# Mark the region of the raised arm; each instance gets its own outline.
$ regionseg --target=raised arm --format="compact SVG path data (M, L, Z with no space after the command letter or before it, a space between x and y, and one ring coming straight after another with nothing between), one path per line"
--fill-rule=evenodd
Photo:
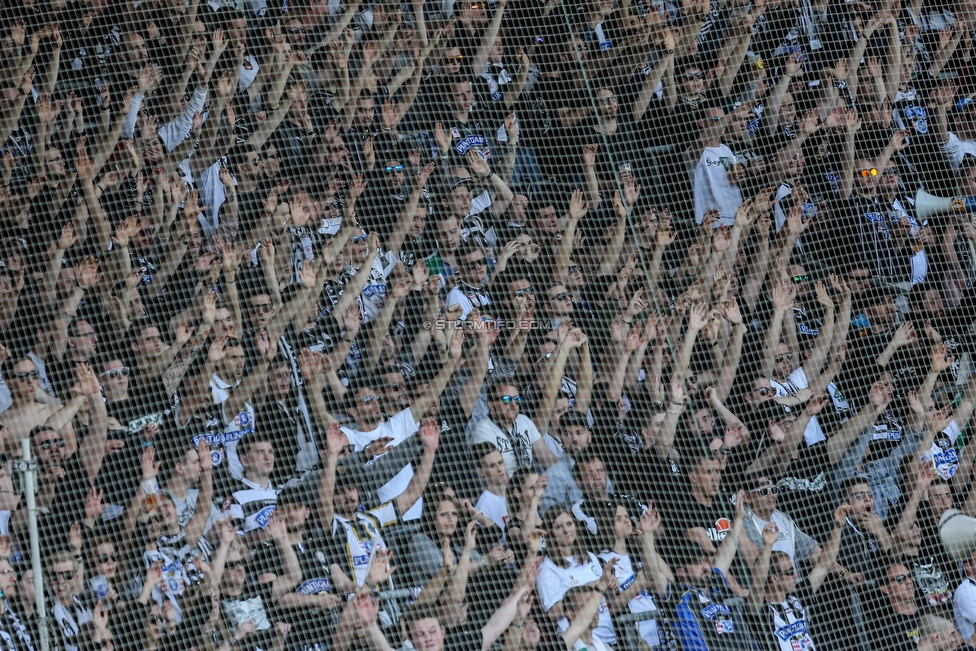
M419 462L415 467L413 476L404 491L396 498L395 502L399 513L405 513L418 501L425 491L432 469L434 459L439 442L439 422L433 418L425 418L418 431L418 435L423 443L424 449Z
M829 539L815 566L811 571L808 577L813 592L817 591L830 571L836 560L839 550L842 533L852 508L847 504L842 504L834 511L833 520L834 525Z
M202 437L197 444L197 449L201 473L200 478L199 492L194 513L183 529L186 540L191 549L196 546L205 529L210 516L210 506L213 501L212 459L208 441Z
M744 521L745 492L740 489L736 495L735 518L729 533L719 546L713 562L714 567L722 571L723 574L728 574L732 562L736 554L738 544L738 540L742 532Z

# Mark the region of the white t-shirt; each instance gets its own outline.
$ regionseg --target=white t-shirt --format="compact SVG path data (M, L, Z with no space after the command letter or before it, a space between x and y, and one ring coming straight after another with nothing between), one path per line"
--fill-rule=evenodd
M509 519L509 515L505 497L496 495L485 489L481 495L475 507L488 516L503 532L505 529L505 525Z
M537 579L536 591L543 609L546 613L557 603L561 601L571 587L593 583L599 580L602 575L602 568L596 556L588 551L588 563L567 568L558 567L547 555L543 560ZM607 644L616 644L609 607L604 599L599 608L599 626L595 629L593 634ZM560 634L568 629L568 618L562 617L557 624Z
M501 453L506 465L506 469L510 477L518 467L532 467L533 461L533 452L532 445L541 438L541 434L531 420L523 414L519 414L508 432L504 431L489 418L479 421L471 432L470 441L471 445L483 442L492 443Z
M636 574L629 555L620 555L610 551L605 551L598 556L605 562L609 562L614 556L618 559L614 566L614 572L619 584L619 589L621 593L627 590L636 579ZM651 612L657 610L653 596L647 589L639 591L627 604L631 613ZM642 639L652 648L657 648L661 643L657 620L651 620L639 622L638 626Z
M783 384L771 378L770 379L770 385L776 392L777 397L789 397L794 395L799 390L809 388L809 381L801 365L789 375ZM804 437L808 446L810 446L827 439L816 416L812 416L804 432ZM795 410L800 411L798 406Z
M956 629L966 642L974 635L974 625L976 625L976 585L971 578L965 578L955 591L953 599L953 609Z
M724 143L714 147L706 147L694 170L694 206L696 222L701 225L705 212L715 209L719 211L720 219L716 225L734 225L734 215L743 201L741 189L730 181L729 174L736 159L732 151Z
M224 440L224 449L227 457L228 471L235 479L242 479L243 467L236 452L236 446L239 440L249 433L253 432L255 419L253 409L249 399L243 407L241 411L234 415L228 414L221 406L221 414L225 427L223 432ZM229 397L229 391L233 386L225 382L218 375L212 374L210 384L210 388L215 404L223 405Z
M398 445L416 433L419 427L419 423L414 418L411 411L408 407L387 420L382 422L373 431L363 432L345 427L341 428L357 452L362 450L374 441L380 438L392 438L391 445ZM378 489L377 496L380 502L391 502L404 492L414 474L412 464L408 464L388 482ZM402 520L406 521L420 518L422 510L422 500L418 500L402 515ZM369 462L366 467L368 473Z
M482 290L477 289L462 283L454 287L448 294L445 301L445 307L449 307L455 305L460 305L462 310L461 319L466 320L469 313L477 307L491 305L491 301L488 295Z

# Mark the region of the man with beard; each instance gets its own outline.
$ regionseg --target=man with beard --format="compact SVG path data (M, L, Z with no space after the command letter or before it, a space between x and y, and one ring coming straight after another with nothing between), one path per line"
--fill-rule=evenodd
M456 304L462 308L461 319L465 320L473 309L490 306L492 302L487 287L487 259L484 250L473 242L466 242L459 247L456 254L459 264L458 274L460 281L448 294L445 303L445 308Z
M123 94L129 87L138 86L138 92L133 96L129 111L127 122L134 125L135 121L134 116L141 110L154 115L159 111L159 101L154 92L163 78L162 70L150 60L150 53L144 38L138 32L128 32L122 36L120 49L115 70L104 81L110 84L113 94Z

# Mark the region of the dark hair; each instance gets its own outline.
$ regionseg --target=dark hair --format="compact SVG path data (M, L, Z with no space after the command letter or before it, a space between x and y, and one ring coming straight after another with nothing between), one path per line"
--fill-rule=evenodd
M256 428L241 438L238 442L236 447L236 451L239 459L248 453L252 446L258 443L267 443L271 444L273 451L275 447L275 443L272 436L270 436L268 430L271 428Z
M522 488L530 475L539 474L534 468L518 467L510 478L506 488L506 506L510 517L514 518L518 510L513 499L516 490L521 492Z
M481 443L476 443L471 446L471 456L477 463L480 466L484 458L493 452L499 451L495 445L489 442L479 442Z
M558 504L549 508L543 516L542 529L547 533L548 539L552 540L552 530L555 520L560 516L564 514L568 515L576 528L576 536L566 557L553 554L556 550L554 544L549 544L547 555L554 564L565 569L577 565L581 565L589 561L589 553L584 543L584 537L579 530L579 524L571 511L564 506Z
M572 470L574 478L576 479L578 484L582 472L581 467L585 464L589 464L596 460L598 460L604 463L601 455L593 449L596 446L591 446L587 450L583 451L577 456Z
M921 310L925 294L930 291L939 291L940 300L942 295L938 284L931 280L927 280L913 286L909 294L909 299L910 305L913 310L917 308Z
M508 386L513 387L517 390L519 390L517 381L513 378L500 378L490 383L486 390L486 396L489 401L498 399L501 388Z
M482 248L471 239L461 243L455 253L456 258L459 262L463 257L479 251L484 252Z
M437 609L422 604L413 606L404 612L401 621L407 638L409 638L411 626L417 622L426 619L433 619L437 621L439 625L443 627L443 624L440 619Z
M838 492L841 502L846 502L853 488L858 485L864 485L868 486L870 492L870 485L867 479L855 476L856 477L850 477L844 480L840 485Z

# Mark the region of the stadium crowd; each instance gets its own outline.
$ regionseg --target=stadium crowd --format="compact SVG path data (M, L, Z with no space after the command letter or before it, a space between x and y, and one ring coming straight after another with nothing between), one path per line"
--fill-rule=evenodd
M945 517L976 517L976 445L967 442L976 402L976 82L976 0L451 0L364 4L359 0L3 0L0 17L0 651L65 651L356 651L589 651L661 649L680 651L945 651L976 643L976 528L950 549L939 532ZM33 557L21 456L25 440L36 463L39 558ZM40 562L46 617L38 610L33 563Z

